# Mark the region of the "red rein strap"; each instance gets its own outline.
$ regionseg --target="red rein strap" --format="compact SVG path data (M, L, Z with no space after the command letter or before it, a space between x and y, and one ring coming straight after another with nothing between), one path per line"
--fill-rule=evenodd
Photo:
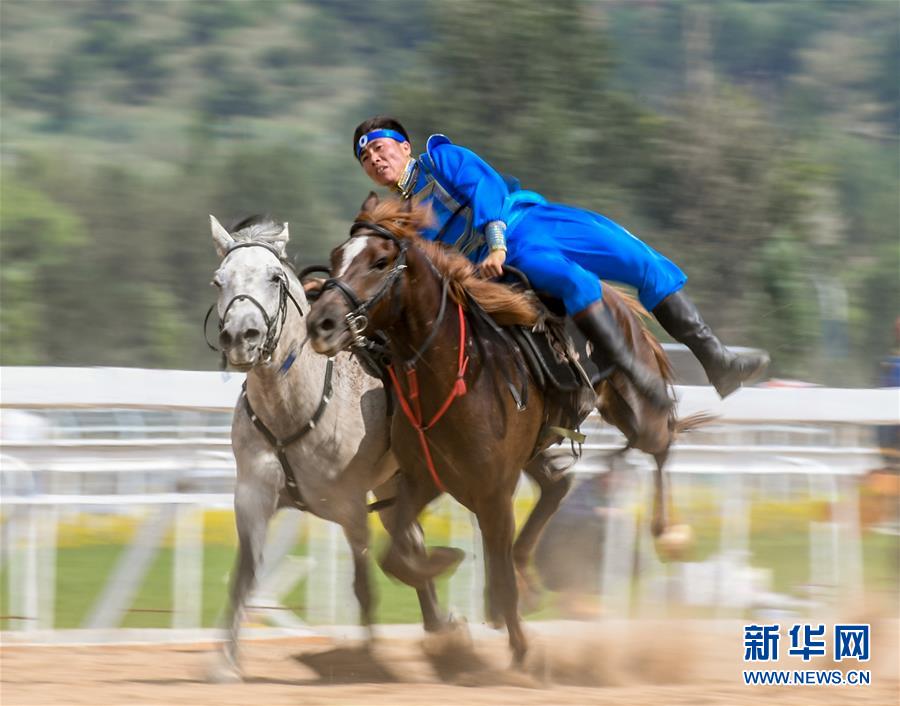
M466 394L467 390L464 378L469 359L465 354L465 342L466 338L465 319L461 303L458 303L459 327L460 334L457 378L448 396L439 409L428 423L423 425L417 376L415 365L407 369L407 384L409 391L409 401L405 397L393 365L387 367L403 412L417 432L429 472L437 488L442 492L447 492L438 475L430 451L425 432L436 424L447 411L455 399Z

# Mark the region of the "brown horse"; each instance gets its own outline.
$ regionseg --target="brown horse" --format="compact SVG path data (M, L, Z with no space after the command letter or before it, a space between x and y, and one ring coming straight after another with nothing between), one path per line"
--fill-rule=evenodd
M360 343L364 337L381 331L389 340L395 390L404 413L394 414L391 445L405 472L397 499L397 529L411 525L424 507L444 490L476 514L482 532L487 565L487 614L506 623L515 660L523 660L527 646L517 611L518 593L515 566L524 571L544 524L558 505L569 481L549 483L540 452L559 438L545 433L545 423L553 412L539 389L528 379L528 404L521 410L502 384L513 365L510 352L497 341L472 340L466 303L470 296L501 325L535 325L541 315L532 297L477 277L473 266L460 255L417 237L429 218L426 211L393 201L382 202L370 197L354 225L350 239L332 252L332 278L311 310L307 323L311 344L318 352L331 355ZM611 421L624 430L631 446L663 454L662 438L677 428L662 418L664 432L646 433L639 418L645 407L616 375L600 389ZM512 497L522 468L539 482L542 495L513 547L514 523ZM383 568L415 586L441 567L441 557L429 566L414 563L404 548L392 545L383 559ZM664 487L658 482L653 524L655 533L665 527ZM627 305L613 310L634 319ZM627 414L625 406L638 411Z
M598 397L598 410L605 421L618 428L626 438L626 445L611 456L610 461L632 448L640 450L653 456L656 464L655 491L650 533L658 540L657 550L664 559L676 556L683 551L691 539L691 530L687 525L671 525L671 496L668 485L668 475L663 471L671 446L679 433L690 431L714 420L715 416L700 412L678 420L673 406L663 411L640 394L624 373L614 369L612 374L595 386ZM674 381L674 371L662 347L643 322L650 316L635 298L613 287L605 286L603 301L613 314L637 359L650 370L655 370L670 386Z

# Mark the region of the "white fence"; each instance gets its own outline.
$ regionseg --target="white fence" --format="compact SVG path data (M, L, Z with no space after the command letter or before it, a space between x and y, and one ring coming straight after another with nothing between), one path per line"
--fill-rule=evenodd
M138 528L88 612L82 627L114 629L120 625L168 532L174 530L171 626L192 629L201 625L202 565L202 509L230 508L234 469L228 438L229 419L243 376L216 373L114 369L2 368L0 372L0 418L3 549L7 616L10 629L31 633L55 629L57 537L60 520L78 511L130 513L138 518ZM832 516L809 524L809 557L810 583L818 587L821 601L857 594L864 590L856 476L879 465L870 425L900 423L900 390L747 389L722 402L710 388L678 388L680 415L704 410L720 416L715 424L685 437L670 456L670 471L704 479L718 489L721 534L714 560L699 564L663 565L656 559L633 513L610 513L606 521L603 561L598 581L610 614L629 615L680 589L685 601L711 606L723 613L766 602L766 584L749 562L749 494L752 487L781 498L797 497L797 493L826 498L834 509ZM339 527L290 511L277 519L266 550L266 569L250 605L260 606L267 621L283 627L302 627L301 619L278 602L305 575L305 620L319 624L352 624L357 616L351 589L349 553ZM483 574L479 533L465 510L443 499L434 512L449 515L453 544L466 550L469 558L451 580L448 597L455 612L474 622L481 620ZM578 473L590 474L606 470L605 454L622 444L618 433L593 418ZM636 471L616 492L612 506L624 508L650 503L650 461L635 453L627 459ZM302 523L307 523L308 557L287 556ZM636 561L641 570L640 593L632 592L632 567ZM676 494L690 492L691 484L675 484Z

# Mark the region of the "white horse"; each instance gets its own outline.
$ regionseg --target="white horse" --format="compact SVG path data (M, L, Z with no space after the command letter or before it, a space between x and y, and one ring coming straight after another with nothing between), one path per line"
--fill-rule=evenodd
M370 629L372 604L367 559L368 536L366 494L372 488L378 498L392 496L391 484L398 465L389 450L389 420L383 384L365 373L355 358L343 353L332 360L315 353L307 343L305 316L309 307L302 285L284 259L289 227L259 216L243 221L232 234L210 215L213 242L222 261L211 282L218 290L219 345L231 368L247 372L245 391L237 402L232 427L232 446L237 468L235 504L239 549L232 580L227 618L228 638L222 649L223 662L212 675L217 679L240 678L237 643L244 603L255 582L270 519L280 507L298 507L342 526L352 551L354 566L354 591L361 608L361 623ZM426 631L436 631L444 626L433 584L417 591ZM415 524L401 533L413 552L425 554L421 528ZM384 514L392 511L382 510L382 519L389 531L395 526Z

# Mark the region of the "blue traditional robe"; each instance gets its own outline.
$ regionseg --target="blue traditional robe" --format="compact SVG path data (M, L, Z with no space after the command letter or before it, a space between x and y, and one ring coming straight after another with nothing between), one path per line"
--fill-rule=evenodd
M489 249L485 237L486 231L505 232L507 244L507 264L522 270L535 288L548 293L563 301L569 314L574 314L602 298L601 279L624 283L635 288L644 307L651 311L665 298L684 286L687 277L677 266L610 219L587 210L549 202L537 193L520 189L517 181L501 175L471 150L455 145L444 135L432 135L427 142L426 151L413 162L408 184L401 183L401 191L407 196L432 206L437 226L424 232L423 237L449 244L477 263L487 256Z

